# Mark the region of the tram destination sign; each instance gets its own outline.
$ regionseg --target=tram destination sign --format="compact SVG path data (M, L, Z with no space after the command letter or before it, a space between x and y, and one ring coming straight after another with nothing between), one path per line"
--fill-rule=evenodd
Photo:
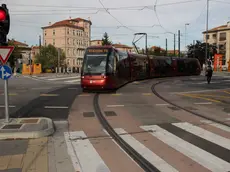
M101 48L96 48L92 49L88 49L87 52L90 53L102 53L102 54L110 52L109 51L109 49Z

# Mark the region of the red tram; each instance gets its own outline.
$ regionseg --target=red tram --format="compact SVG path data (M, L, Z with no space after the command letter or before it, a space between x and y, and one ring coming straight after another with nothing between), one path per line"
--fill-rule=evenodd
M111 46L92 46L87 48L84 58L82 67L81 76L81 86L84 90L93 89L114 89L118 88L127 83L132 81L139 80L147 79L157 77L179 76L196 75L200 75L201 71L201 67L199 61L193 58L186 58L166 57L150 56L138 54L128 54L130 53L120 51Z

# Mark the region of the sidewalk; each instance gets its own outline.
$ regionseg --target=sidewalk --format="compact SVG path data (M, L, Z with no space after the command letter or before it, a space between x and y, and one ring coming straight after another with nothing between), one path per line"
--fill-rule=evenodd
M70 156L69 156L64 136L64 132L68 132L68 123L64 121L56 122L55 123L56 132L52 136L39 138L35 139L17 140L8 140L0 141L0 172L75 172L73 166Z
M9 172L29 172L27 171L36 172L48 172L48 139L49 138L46 137L37 139L29 140L19 140L9 141L11 140L4 141L0 141L0 171Z
M11 119L9 123L5 123L5 119L0 119L0 171L9 172L29 172L27 171L36 172L48 172L48 137L54 133L54 128L52 120L48 118L21 118L19 119L15 118Z

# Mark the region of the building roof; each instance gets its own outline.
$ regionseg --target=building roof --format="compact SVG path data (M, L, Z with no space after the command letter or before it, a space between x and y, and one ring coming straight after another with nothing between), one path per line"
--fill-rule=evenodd
M103 41L101 40L97 39L99 40L91 40L91 42L98 41Z
M28 46L28 44L17 41L13 39L8 41L12 42L14 45L19 46Z
M33 46L30 48L35 49L39 49L41 47L37 46Z
M160 48L161 51L165 51L166 50L162 48L157 46L152 46L151 49Z
M77 22L77 23L81 21L84 21L89 23L92 24L91 21L80 18L77 18L73 19L69 19L56 22L53 24L49 26L42 27L42 29L50 28L61 27L65 26L70 27L76 28L79 29L84 30L84 28L76 25L73 23L71 22Z
M219 31L230 30L230 26L229 28L227 24L226 25L222 25L211 29L207 31L209 32L207 33L215 32ZM205 31L201 33L203 33L203 34L207 32Z
M127 48L131 49L134 48L123 44L113 44L114 47L119 48Z

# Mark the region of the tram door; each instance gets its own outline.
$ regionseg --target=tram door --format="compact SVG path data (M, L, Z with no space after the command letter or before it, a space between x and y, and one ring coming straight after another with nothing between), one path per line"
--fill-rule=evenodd
M183 74L185 71L185 65L184 60L178 60L177 62L178 66L178 70L179 74Z

